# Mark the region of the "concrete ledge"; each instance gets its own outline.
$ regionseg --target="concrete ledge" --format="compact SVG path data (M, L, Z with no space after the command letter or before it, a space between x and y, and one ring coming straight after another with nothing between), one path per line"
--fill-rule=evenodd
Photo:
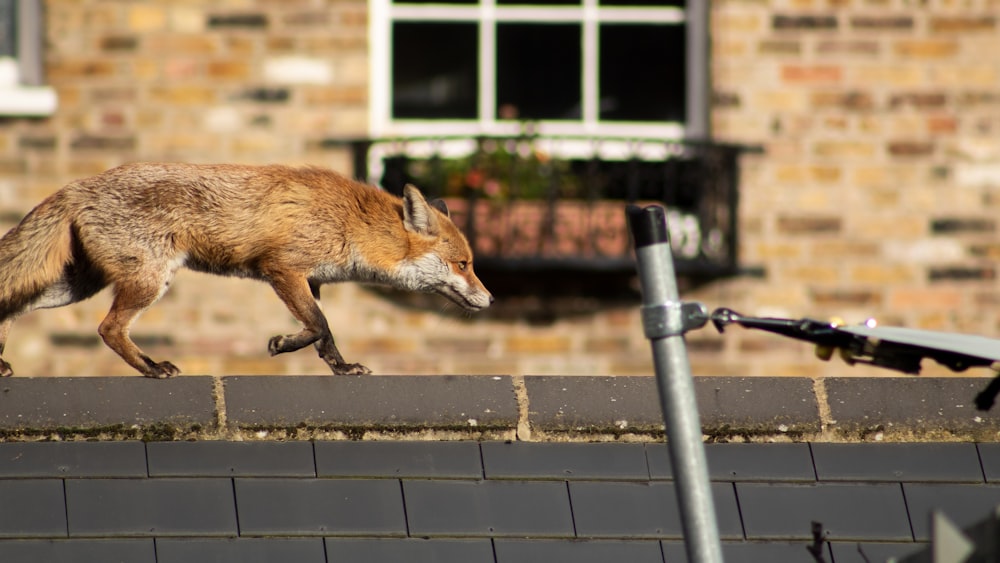
M408 430L427 429L515 429L518 421L518 408L511 379L507 376L458 377L454 376L369 376L313 377L309 376L273 377L223 377L226 411L229 424L244 428L309 427L340 429L386 428Z
M166 381L135 377L63 378L15 378L0 379L0 431L65 432L93 432L134 428L150 429L158 427L179 428L190 430L215 427L217 423L216 401L213 395L213 380L208 377L184 377Z
M987 386L991 378L946 378L893 377L889 378L829 378L824 381L832 425L844 432L852 433L893 432L929 432L944 430L961 435L996 437L1000 426L1000 405L987 412L977 410L974 403L975 396Z
M540 376L524 378L530 406L529 420L533 428L552 431L605 432L612 430L646 433L662 431L664 424L660 409L655 377L558 377ZM813 433L821 431L821 422L812 380L803 378L761 377L757 378L695 377L695 390L704 430L709 435L743 434L750 435L781 433Z
M149 380L138 377L16 378L0 380L0 440L30 439L39 436L136 437L147 439L262 437L281 430L281 437L307 439L327 432L351 439L410 434L433 438L560 440L569 439L662 439L663 429L653 377L527 376L250 376L228 377L188 376L167 380ZM943 439L993 441L1000 439L1000 411L976 412L972 398L989 383L989 378L935 378L905 377L824 379L761 377L754 378L700 377L694 380L704 431L709 440L801 440L822 441Z

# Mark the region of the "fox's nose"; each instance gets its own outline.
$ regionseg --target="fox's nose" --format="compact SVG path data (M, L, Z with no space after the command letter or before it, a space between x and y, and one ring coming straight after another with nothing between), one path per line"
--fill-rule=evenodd
M489 303L492 305L494 303L495 299L493 295L491 293L489 296Z

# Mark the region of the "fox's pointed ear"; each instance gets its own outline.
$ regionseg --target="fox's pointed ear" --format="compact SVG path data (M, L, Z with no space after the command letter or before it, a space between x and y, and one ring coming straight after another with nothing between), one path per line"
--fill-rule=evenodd
M404 227L407 231L428 236L437 236L439 232L439 227L437 218L432 211L429 205L417 188L408 183L404 188L403 195Z
M444 200L440 199L434 199L430 201L429 200L428 204L442 213L446 216L450 218L450 212Z

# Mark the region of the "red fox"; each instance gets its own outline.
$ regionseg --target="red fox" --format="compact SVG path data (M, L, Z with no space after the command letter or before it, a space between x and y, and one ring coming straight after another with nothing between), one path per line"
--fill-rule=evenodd
M164 294L179 267L220 275L244 277L268 282L303 328L295 334L274 336L267 345L270 355L294 351L312 343L334 374L371 374L364 365L344 361L318 304L321 284L346 281L374 282L412 291L436 292L472 313L488 307L494 298L473 272L473 256L466 238L452 222L442 201L427 202L418 189L407 184L402 198L323 169L307 167L136 163L120 166L90 178L72 182L42 202L0 240L0 376L11 376L14 370L1 357L12 323L18 316L35 309L59 307L89 298L110 284L114 290L113 305L98 330L105 343L126 362L147 377L164 378L180 373L171 362L153 362L129 337L129 329L138 316Z

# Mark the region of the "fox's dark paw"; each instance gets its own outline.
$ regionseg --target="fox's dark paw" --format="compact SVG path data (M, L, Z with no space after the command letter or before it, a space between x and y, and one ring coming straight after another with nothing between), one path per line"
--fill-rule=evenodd
M0 360L0 377L9 377L13 375L13 371L11 365L7 362L1 359Z
M330 364L331 369L335 375L368 375L372 373L370 369L360 364L352 364L343 363L339 364Z
M179 374L180 370L170 362L166 361L150 365L149 369L144 373L145 377L159 379L163 379L175 376Z

